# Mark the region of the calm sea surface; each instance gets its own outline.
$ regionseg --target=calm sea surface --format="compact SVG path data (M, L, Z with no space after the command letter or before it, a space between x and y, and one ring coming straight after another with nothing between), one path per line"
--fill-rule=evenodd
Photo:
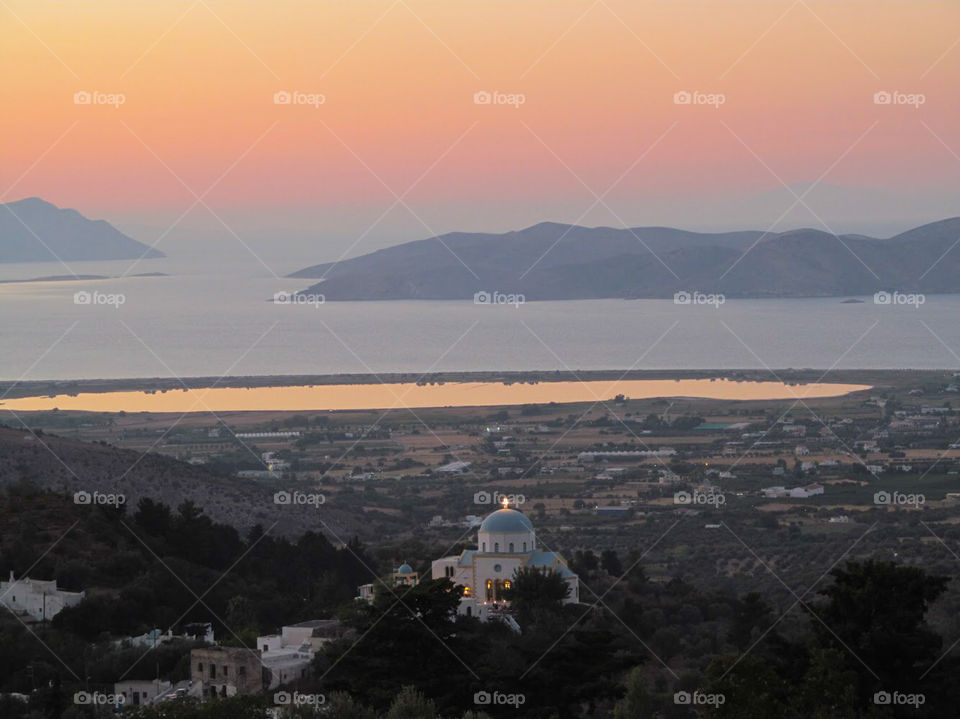
M275 278L247 257L244 262L221 261L214 266L165 260L142 261L134 272L167 272L170 276L84 281L0 284L0 379L71 379L194 376L564 369L897 368L930 369L960 368L960 296L929 296L922 306L875 305L871 296L861 303L844 303L842 298L786 300L729 300L720 306L675 305L671 300L530 302L517 307L476 305L471 301L327 303L301 306L272 303L273 293L304 288L309 282ZM67 273L59 264L0 265L0 279L26 278ZM72 271L83 274L121 274L131 266L129 262L71 263ZM123 304L74 304L75 292L100 292L100 302L122 294ZM310 263L306 261L283 268L284 273Z

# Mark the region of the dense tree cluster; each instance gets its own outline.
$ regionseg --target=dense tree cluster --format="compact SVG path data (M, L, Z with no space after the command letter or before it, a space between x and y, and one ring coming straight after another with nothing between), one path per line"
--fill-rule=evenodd
M8 615L0 623L0 716L21 719L109 716L109 711L74 705L71 694L81 688L107 690L132 666L129 678L187 678L189 640L148 651L114 643L117 636L213 619L220 637L235 645L286 623L336 615L353 630L317 655L312 675L289 689L323 697L322 715L361 719L475 719L525 716L542 719L624 719L713 715L721 717L949 717L960 702L960 688L950 680L960 667L949 650L956 639L933 629L927 615L942 604L949 580L924 568L878 560L848 561L833 568L816 588L779 586L784 591L735 595L704 582L646 576L641 555L610 550L573 552L570 564L582 577L581 604L563 604L568 588L556 572L528 569L517 573L508 594L521 630L456 614L462 589L446 579L425 579L415 587L393 587L378 581L372 604L352 601L356 585L370 580L377 561L356 544L337 549L319 534L307 534L292 543L255 528L246 538L210 520L188 502L173 510L145 499L132 513L88 507L66 553L54 548L39 566L49 576L82 577L86 587L97 587L80 606L60 613L54 622L26 627ZM267 692L262 696L199 704L186 700L124 713L139 719L264 719L277 708ZM0 568L24 572L20 557L40 556L57 537L44 532L19 533L21 545L0 544ZM68 527L76 506L51 494L16 499L28 515L33 500L63 512ZM409 543L381 549L379 565L388 565L398 556L431 555L431 547ZM281 719L313 716L315 709L306 706L280 712ZM489 695L523 698L512 703L482 700ZM6 695L9 691L29 695L28 702Z

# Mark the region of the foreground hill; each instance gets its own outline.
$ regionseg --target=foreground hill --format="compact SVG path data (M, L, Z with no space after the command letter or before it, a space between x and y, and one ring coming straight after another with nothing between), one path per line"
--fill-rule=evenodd
M271 535L299 536L307 531L324 532L331 528L338 536L350 536L362 527L357 519L327 503L319 508L308 505L276 505L273 500L273 491L250 480L216 474L203 467L191 465L159 454L142 454L104 444L83 442L47 434L34 435L26 431L0 427L0 489L27 481L40 488L72 495L78 491L124 494L128 510L134 511L140 499L146 497L175 508L186 500L191 501L213 520L245 530L257 524L269 527L276 523Z
M291 277L322 280L303 291L321 293L331 300L466 299L481 291L524 294L527 300L619 298L667 298L679 291L720 292L730 297L793 297L868 294L881 290L935 293L960 293L960 250L951 251L960 238L960 217L918 227L886 240L858 235L834 235L810 228L771 234L755 231L709 234L660 227L623 229L589 228L545 222L522 230L498 235L454 233L396 246L340 262L315 265L294 273Z
M103 220L89 220L73 209L62 209L39 198L29 198L0 206L0 262L24 262L117 260L164 257L163 253L125 235Z

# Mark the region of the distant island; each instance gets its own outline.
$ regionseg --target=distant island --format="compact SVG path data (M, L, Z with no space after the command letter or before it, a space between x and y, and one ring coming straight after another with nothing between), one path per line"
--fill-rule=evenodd
M88 261L163 258L163 253L125 235L105 221L88 219L75 210L60 208L39 198L29 198L0 205L0 263L27 262Z
M33 283L56 282L87 281L91 281L113 279L120 279L116 276L90 274L84 274L82 275L63 275L47 276L24 279L20 279L0 280L0 284L14 284ZM138 273L129 275L128 277L146 278L147 277L164 277L169 276L165 273L155 272L149 273Z
M866 296L882 290L929 293L960 293L960 230L960 217L917 227L886 240L857 234L836 235L808 228L770 234L754 230L722 233L699 233L664 227L613 228L544 223L504 234L454 233L406 243L347 260L316 265L295 272L289 277L320 280L301 293L322 293L326 300L432 300L471 299L478 293L524 294L525 301L618 298L671 298L678 292L723 293L727 298Z

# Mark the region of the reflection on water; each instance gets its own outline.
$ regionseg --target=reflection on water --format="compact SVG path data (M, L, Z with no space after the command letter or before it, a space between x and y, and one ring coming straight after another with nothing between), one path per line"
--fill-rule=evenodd
M729 380L687 379L683 380L631 380L627 381L551 382L506 385L492 382L452 383L425 385L407 383L191 389L151 393L135 391L78 394L74 396L28 397L0 402L0 407L18 411L48 410L52 409L109 412L160 412L346 410L459 406L484 406L605 401L621 394L633 399L660 397L691 397L732 400L758 400L833 397L867 389L870 385L824 384L787 385L779 382L737 382Z

